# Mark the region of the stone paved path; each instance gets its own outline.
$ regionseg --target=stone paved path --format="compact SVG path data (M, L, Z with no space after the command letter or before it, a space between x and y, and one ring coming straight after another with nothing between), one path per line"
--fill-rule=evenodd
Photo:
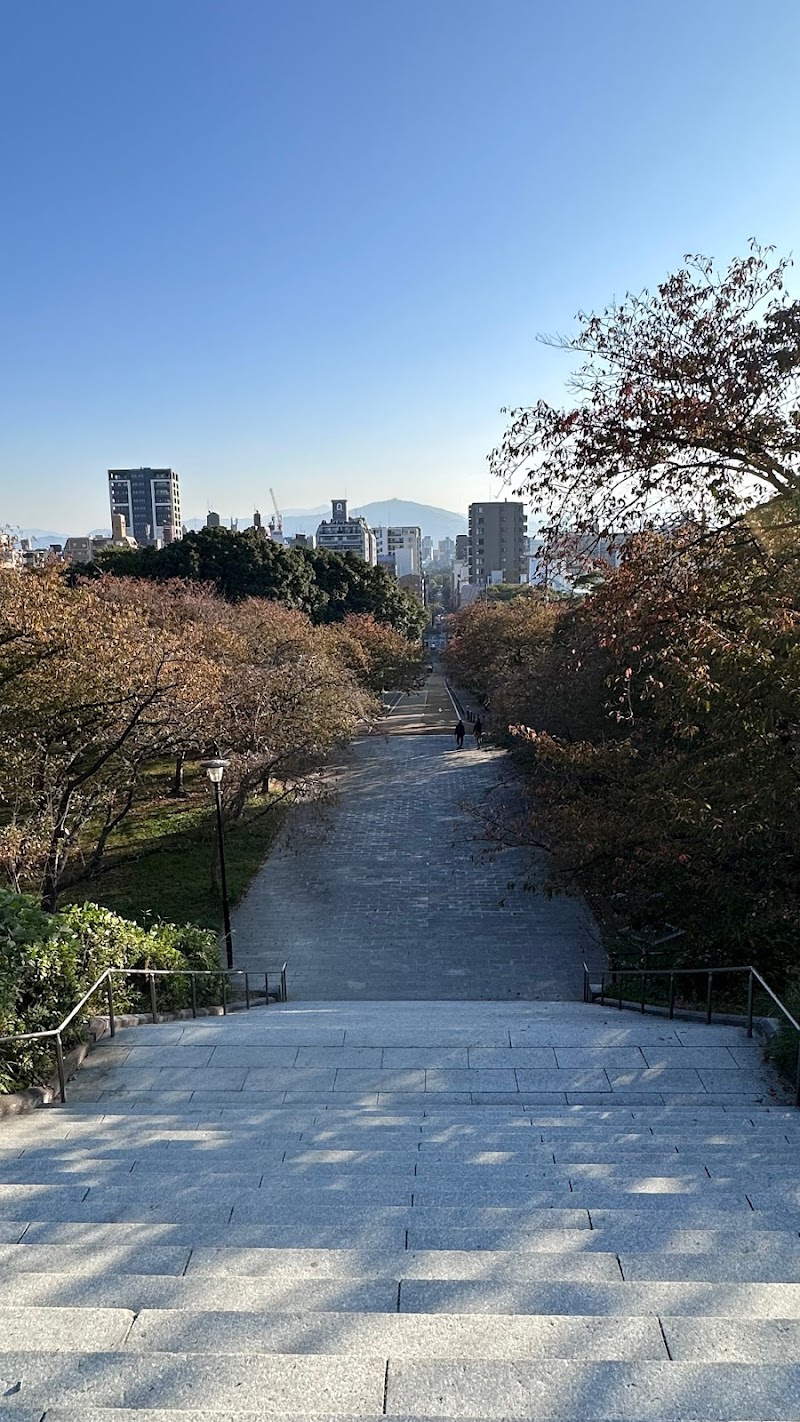
M356 743L348 763L336 776L337 801L323 819L312 813L294 817L291 831L261 870L234 918L235 966L259 971L287 958L291 999L578 999L582 991L582 958L602 961L592 920L580 903L564 898L550 900L521 886L530 875L528 853L509 849L488 858L476 838L477 826L463 806L478 803L496 782L506 762L501 751L476 751L470 742L459 753L450 735L380 733ZM419 702L411 709L420 730L431 729ZM436 696L427 700L434 723L440 712Z
M452 734L458 715L449 696L444 676L438 668L427 677L424 688L409 693L395 692L387 694L386 703L391 713L381 728L388 735L423 734L443 734L452 740Z

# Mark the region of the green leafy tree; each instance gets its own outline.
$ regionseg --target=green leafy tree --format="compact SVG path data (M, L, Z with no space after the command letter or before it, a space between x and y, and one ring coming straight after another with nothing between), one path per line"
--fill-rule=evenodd
M338 622L351 614L370 614L411 638L418 637L425 622L424 610L412 594L400 588L390 573L382 567L372 567L354 553L340 554L324 549L285 548L252 529L239 533L221 527L194 532L162 549L110 550L98 555L96 569L89 572L160 581L189 580L210 585L231 603L252 597L264 598L305 613L316 623Z

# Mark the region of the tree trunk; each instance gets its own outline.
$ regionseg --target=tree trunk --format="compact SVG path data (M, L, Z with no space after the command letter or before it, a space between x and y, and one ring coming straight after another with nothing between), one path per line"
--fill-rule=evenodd
M176 755L173 782L171 793L173 797L182 797L185 795L184 782L184 767L186 756L184 751L179 751Z
M69 788L62 796L58 812L51 835L43 876L41 906L46 912L55 913L57 906L59 886L63 868L64 845L68 835L67 824L73 791Z

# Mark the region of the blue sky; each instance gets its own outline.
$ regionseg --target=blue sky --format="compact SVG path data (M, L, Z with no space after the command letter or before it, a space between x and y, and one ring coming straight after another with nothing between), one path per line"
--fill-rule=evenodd
M270 484L284 507L310 506L344 493L355 503L395 495L460 509L491 492L485 456L504 428L500 407L560 396L570 360L535 342L537 332L569 329L575 312L658 281L691 250L728 260L753 235L787 253L796 245L800 140L800 7L795 0L493 0L5 0L0 9L2 319L0 323L0 522L78 532L108 523L105 470L111 466L171 463L182 475L184 514L201 516L209 504L225 515L267 506Z

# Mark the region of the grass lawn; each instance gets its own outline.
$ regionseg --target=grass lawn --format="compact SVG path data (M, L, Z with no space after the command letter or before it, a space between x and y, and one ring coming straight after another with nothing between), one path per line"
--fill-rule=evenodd
M217 931L221 928L222 909L215 861L217 828L210 786L201 772L186 770L186 799L169 796L170 777L168 767L153 767L150 777L151 794L127 818L108 847L104 867L98 877L76 882L60 896L62 903L92 901L144 924L157 918L176 923L191 923ZM283 803L272 806L266 796L253 800L238 823L225 829L226 861L230 902L238 902L271 847L286 815Z

